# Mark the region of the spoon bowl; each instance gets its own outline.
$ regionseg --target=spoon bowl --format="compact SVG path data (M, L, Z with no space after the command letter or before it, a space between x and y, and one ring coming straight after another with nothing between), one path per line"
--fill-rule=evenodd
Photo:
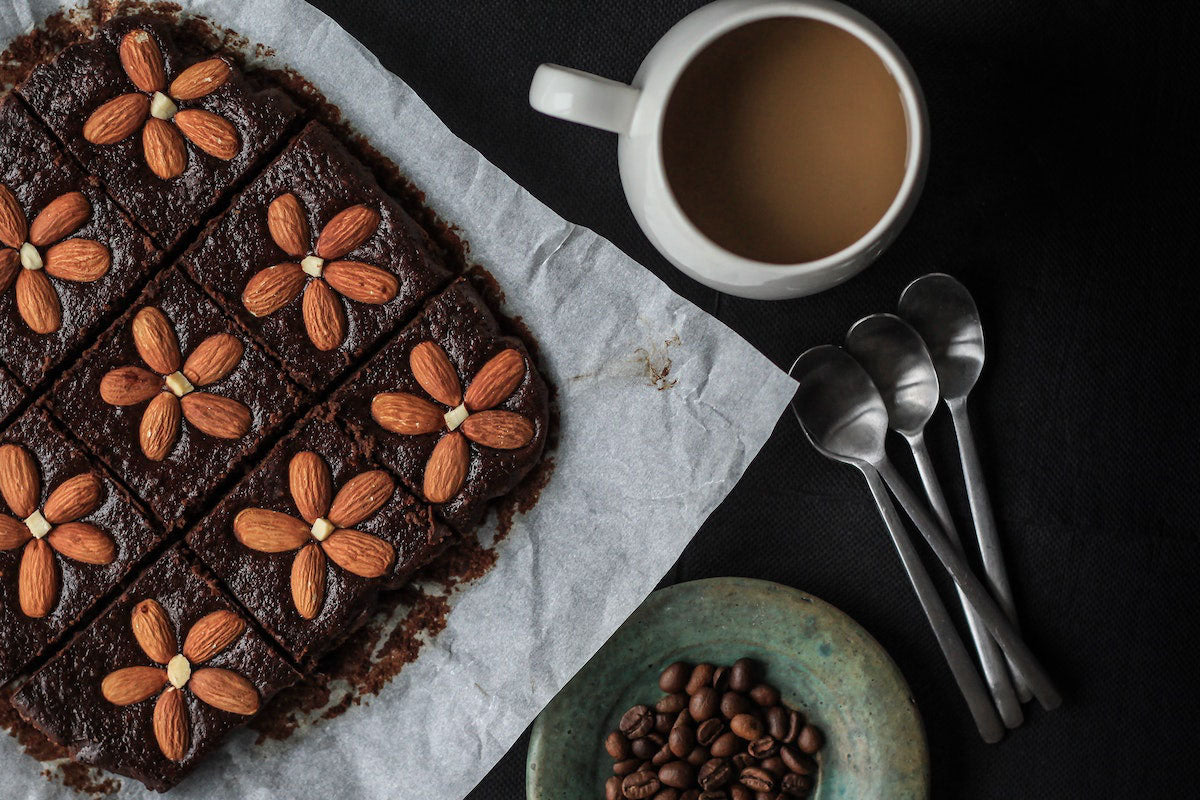
M935 367L943 396L948 400L965 398L977 381L984 364L984 338L978 309L967 288L948 274L933 273L914 280L902 293L898 306L900 314L919 334L927 347Z
M843 349L832 345L824 345L808 349L796 359L789 373L800 383L792 407L803 430L816 449L828 457L852 464L874 464L883 459L888 418L883 399L860 364Z
M884 313L865 317L851 327L846 338L846 349L865 369L882 397L889 419L889 426L907 438L919 435L935 411L940 398L940 385L933 361L920 335L905 321L894 315Z

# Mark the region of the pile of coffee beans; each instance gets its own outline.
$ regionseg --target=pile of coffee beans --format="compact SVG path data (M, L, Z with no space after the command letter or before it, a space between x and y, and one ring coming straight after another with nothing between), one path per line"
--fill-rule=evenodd
M623 714L617 730L610 733L603 744L614 761L612 777L605 784L605 800L785 800L809 795L816 779L817 765L813 757L824 744L821 732L796 711L781 705L779 690L761 681L757 663L742 657L730 667L675 662L660 674L659 687L665 693L654 706L636 705Z

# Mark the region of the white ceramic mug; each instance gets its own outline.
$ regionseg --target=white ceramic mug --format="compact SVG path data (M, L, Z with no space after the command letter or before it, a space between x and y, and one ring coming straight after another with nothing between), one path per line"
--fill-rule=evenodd
M619 167L625 192L633 213L651 242L677 267L700 282L729 294L758 299L778 299L813 294L842 282L865 268L893 241L912 212L924 181L928 158L928 121L923 95L913 70L897 46L879 27L854 10L832 0L718 0L685 17L665 34L647 55L630 86L563 66L544 64L538 68L530 88L530 105L543 113L617 133ZM901 95L908 135L904 176L897 195L880 220L860 240L842 250L818 260L786 265L758 262L723 249L701 232L682 211L667 182L661 150L661 129L668 100L679 76L698 53L726 32L758 20L788 16L814 19L842 28L870 46L894 77Z

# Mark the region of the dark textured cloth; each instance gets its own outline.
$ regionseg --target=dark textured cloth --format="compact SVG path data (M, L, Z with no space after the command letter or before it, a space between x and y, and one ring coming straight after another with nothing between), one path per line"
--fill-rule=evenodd
M641 235L625 203L617 175L614 136L537 115L527 106L527 86L537 64L549 60L629 81L650 45L700 0L555 0L537 3L419 1L338 3L316 0L422 96L454 131L565 217L596 229L684 295L723 320L784 367L811 344L840 341L850 323L868 312L894 310L899 291L914 277L933 270L952 272L975 293L985 322L989 363L971 404L1017 601L1028 640L1062 685L1067 703L1053 714L1027 707L1027 724L996 746L981 743L858 474L816 455L789 414L726 502L715 512L666 578L667 583L728 574L767 578L811 592L848 612L886 646L908 679L926 724L937 798L1189 797L1197 738L1198 532L1197 323L1200 310L1195 109L1197 90L1196 5L1179 3L899 0L851 0L893 36L914 64L928 97L933 145L928 182L916 214L896 244L869 270L839 288L811 298L771 303L719 296L670 268ZM949 424L942 410L928 432L963 532L971 530ZM524 797L524 738L470 796L475 800Z

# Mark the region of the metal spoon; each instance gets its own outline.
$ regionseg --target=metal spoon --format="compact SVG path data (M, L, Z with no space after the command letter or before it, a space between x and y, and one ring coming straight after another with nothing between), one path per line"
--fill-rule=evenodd
M889 426L908 442L929 502L939 523L950 540L961 551L962 545L925 442L924 429L937 407L940 392L938 380L931 357L919 334L899 317L889 314L876 314L859 320L848 331L845 348L865 369L882 396L888 416ZM1023 713L1001 652L960 589L959 596L984 674L1001 717L1008 728L1016 728L1023 722Z
M1016 611L1003 557L995 520L967 410L967 398L981 373L984 361L984 339L978 309L971 295L963 285L948 274L935 273L916 279L900 294L899 314L916 329L928 347L956 433L969 501L987 582L1011 621L1017 624ZM1030 700L1030 690L1017 674L1015 687L1022 702Z
M812 348L797 359L790 372L800 383L792 408L811 442L824 455L856 467L862 472L904 558L904 550L912 548L893 514L886 513L890 503L878 478L883 479L991 633L1046 709L1056 708L1061 702L1061 694L980 580L971 571L961 553L953 546L885 455L884 442L887 429L887 414L883 401L864 369L848 353L832 345ZM935 633L939 627L953 631L943 605L939 622L935 622ZM957 643L967 664L972 665L960 638ZM976 673L977 695L987 696ZM920 563L913 551L912 563Z

